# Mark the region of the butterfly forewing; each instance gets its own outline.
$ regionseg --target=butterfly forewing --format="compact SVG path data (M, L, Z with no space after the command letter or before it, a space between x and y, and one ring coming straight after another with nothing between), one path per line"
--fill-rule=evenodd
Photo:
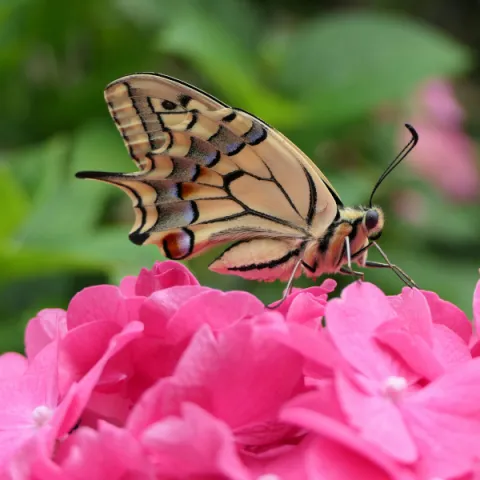
M129 237L136 243L157 243L167 257L177 259L188 258L218 243L236 242L211 266L213 270L252 278L268 280L287 277L304 245L309 239L321 236L337 214L338 196L317 167L294 145L282 135L257 118L243 111L231 108L203 92L169 77L151 74L138 74L119 79L108 86L104 93L110 112L139 171L132 174L100 174L88 171L82 175L116 184L125 190L132 199L137 219Z

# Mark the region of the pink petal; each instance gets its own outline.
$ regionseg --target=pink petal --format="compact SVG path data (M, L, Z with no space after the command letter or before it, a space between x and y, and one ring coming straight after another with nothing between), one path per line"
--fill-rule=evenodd
M100 359L105 352L111 339L121 331L120 326L112 322L98 321L85 324L69 331L60 344L59 370L60 380L60 389L61 393L66 392L72 383L80 380Z
M344 288L341 298L331 300L327 305L326 310L327 328L336 347L351 366L369 378L383 382L385 378L392 375L406 376L405 365L377 342L374 337L374 333L380 325L396 317L396 313L391 306L388 298L375 286L366 282L356 282Z
M452 310L451 305L431 295L427 292L422 293L417 290L404 290L401 296L393 297L391 301L398 314L398 318L381 325L375 333L375 337L383 344L388 346L399 354L406 363L416 372L429 380L436 378L446 370L470 359L471 355L467 345L457 333L445 325L444 313L452 313L450 319L455 318L455 314L459 312L456 308ZM426 300L428 296L436 314L436 319L441 321L437 323L432 323L430 317L430 308ZM461 325L461 323L446 320L453 326Z
M181 478L197 477L214 478L221 475L233 480L247 480L251 478L247 470L238 458L232 433L226 425L194 404L184 403L181 409L181 418L175 417L168 417L152 425L143 433L141 442L144 446L151 461L162 476Z
M21 376L0 381L0 467L5 466L15 453L34 436L42 436L44 442L53 446L55 431L48 431L46 426L52 424L58 399L57 388L57 374L56 369L57 347L56 342L52 342L43 349L35 358L25 373Z
M38 352L48 344L57 338L63 337L66 332L66 312L61 309L43 309L36 316L28 322L25 332L25 348L27 357L32 360Z
M209 288L198 286L179 286L155 292L146 300L142 306L140 313L140 320L145 324L145 334L149 336L154 336L165 341L167 343L173 343L168 336L167 327L169 321L178 310L191 299L200 294L209 291Z
M63 478L83 480L84 479L97 479L122 480L129 478L153 479L153 466L149 464L148 460L140 444L128 431L116 427L105 422L99 422L98 431L83 427L78 428L64 443L60 444L56 457L58 468L62 473Z
M196 403L235 429L239 441L246 444L266 444L277 440L285 435L290 429L276 423L277 413L284 402L300 390L302 377L301 370L302 362L299 355L277 341L270 327L257 327L247 324L238 324L221 333L215 338L208 326L204 326L196 333L181 359L172 377L162 380L145 392L142 398L138 401L127 422L128 428L137 436L149 425L169 415L178 415L181 404L186 401Z
M212 403L210 411L234 428L248 424L270 420L276 417L276 413L283 403L296 392L301 384L302 376L302 359L296 352L278 342L274 330L268 327L256 327L246 324L238 324L218 334L218 341L212 341L210 332L205 327L196 334L179 363L174 376L177 382L185 386L194 386L201 385L207 390Z
M14 479L56 480L64 480L57 471L54 464L50 459L53 449L53 442L46 440L44 432L40 432L33 436L25 442L17 446L10 461L4 464L0 464L0 478L7 480ZM15 438L11 440L15 443Z
M281 412L281 416L283 416L283 412L297 409L310 410L343 424L348 425L347 417L343 410L337 395L337 390L333 379L329 379L317 383L314 390L310 392L298 395L285 404Z
M478 438L480 438L480 373L480 359L474 359L469 362L464 363L453 369L421 390L405 398L401 405L403 416L420 453L418 468L422 478L431 478L435 477L448 478L456 477L466 473L472 468L475 458L478 458Z
M225 293L217 290L209 290L191 298L172 316L167 325L166 333L170 343L177 343L185 339L189 338L204 324L209 325L214 332L218 332L244 319L263 313L264 309L263 305L257 298L246 292L238 292L234 291Z
M334 345L328 330L323 328L313 331L311 327L296 323L288 324L288 330L287 334L279 334L277 337L279 341L293 349L302 355L308 362L305 367L308 371L309 376L317 378L331 377L334 368L341 368L346 371L351 369L349 365Z
M400 412L392 399L381 395L369 395L363 392L351 383L351 381L342 375L338 373L336 384L339 400L350 424L359 430L360 434L366 441L370 442L389 455L400 462L411 463L415 461L418 455L416 447L405 425Z
M151 387L147 389L134 406L126 422L126 427L135 437L140 438L141 434L151 425L161 420L170 415L180 415L180 407L185 399L192 401L195 393L197 393L197 403L201 404L205 397L205 391L200 385L196 391L192 388L185 388L175 383L172 378L166 378L161 380Z
M480 341L479 341L475 343L474 344L471 348L471 352L472 358L480 357Z
M22 355L15 352L8 352L0 355L0 381L6 379L12 379L21 376L26 370L28 366L28 362L26 358Z
M156 338L148 337L145 336L133 343L130 349L132 369L134 374L128 386L129 392L129 397L135 400L148 388L149 388L161 378L171 376L186 347L185 343L174 345L167 345L162 341Z
M68 307L67 314L67 321L68 329L71 330L83 324L94 322L103 321L115 323L121 327L125 325L130 321L138 320L138 316L139 310L144 301L143 297L125 297L119 288L111 285L99 285L85 288L73 297Z
M468 345L472 332L472 326L466 315L458 307L447 301L441 299L436 293L427 291L422 291L428 303L431 312L433 323L444 325L454 332Z
M282 314L286 315L291 305L296 297L301 295L302 296L306 295L311 297L316 298L323 304L327 298L329 293L333 292L336 287L336 281L330 278L328 278L319 286L310 287L305 289L298 288L294 288L290 295L276 308L276 311ZM279 301L275 301L272 305L275 305Z
M431 347L433 343L432 334L433 327L430 309L425 296L417 289L413 289L404 287L401 294L390 298L391 305L395 310L397 317L396 321L400 324L402 328L413 336L417 336L421 338Z
M127 276L123 278L122 278L119 285L119 288L122 294L126 297L132 297L136 296L136 292L135 292L137 280L137 277L133 276Z
M183 265L174 261L155 262L151 270L145 269L141 270L136 283L135 294L142 296L149 296L154 292L177 286L199 285L199 283L190 271Z
M311 443L316 440L311 436L305 438L297 445L282 446L277 449L270 449L266 455L243 455L242 460L256 480L294 480L310 478L313 477L307 477L306 464Z
M434 347L433 349L437 358L441 361L445 370L448 370L456 367L460 364L464 363L472 359L472 357L468 345L452 330L443 324L436 324L434 327Z
M315 297L310 294L304 294L302 295L298 294L292 301L286 315L287 322L296 323L303 325L307 325L314 330L322 329L322 320L325 312L325 308L327 301L326 294L324 299L320 297Z
M473 297L473 315L475 327L475 331L477 332L477 335L480 331L480 280L479 280L476 285Z
M282 412L281 419L300 426L324 439L338 444L339 448L344 448L352 453L377 466L388 474L384 479L414 480L407 470L400 466L387 455L368 442L363 439L350 428L336 420L308 408L296 407L288 407ZM349 473L348 461L342 460L334 464L330 463L322 454L322 449L315 448L311 453L322 456L319 460L311 459L307 464L309 478L321 480L330 478L322 476L328 474L330 467L334 479L349 480L355 478L371 478L352 475L338 476L341 471L342 467L346 468L346 473ZM345 452L345 459L353 459ZM327 457L329 447L325 447Z
M56 407L57 398L56 379L57 381L56 362L56 346L53 344L42 351L41 355L37 357L26 372L20 377L7 379L0 381L0 424L2 429L2 433L9 428L23 428L34 425L32 413L37 406L42 405L52 408Z
M413 480L413 475L409 475L407 471L402 472L398 467L389 471L382 465L368 458L341 444L320 436L318 436L316 440L311 446L306 458L306 463L305 467L307 471L305 478L319 480L344 480L357 479L380 480L405 480L409 479Z
M428 345L422 337L414 335L402 329L397 321L393 320L384 324L376 331L375 336L380 343L391 348L393 351L397 352L410 368L419 375L429 380L433 380L442 374L445 370L440 359L436 355L432 346ZM411 384L414 378L411 374L409 378Z
M74 427L87 404L93 391L97 384L108 362L113 358L134 340L140 337L143 331L143 325L139 322L132 322L124 327L122 331L111 338L107 348L100 359L96 363L83 377L78 383L73 385L69 390L66 396L73 395L75 400L71 403L58 421L59 425L57 430L62 434L66 434Z

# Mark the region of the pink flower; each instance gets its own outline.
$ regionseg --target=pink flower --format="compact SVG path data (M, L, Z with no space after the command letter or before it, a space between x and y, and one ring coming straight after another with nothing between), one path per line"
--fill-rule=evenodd
M183 402L194 402L227 424L232 430L238 443L246 450L254 450L268 447L295 433L292 428L277 421L278 412L284 402L302 389L301 357L278 341L275 337L276 329L282 327L282 317L278 314L269 312L256 319L256 324L246 323L234 326L216 337L208 326L201 328L194 337L181 358L172 377L158 383L144 394L133 411L127 423L128 428L136 435L140 435L148 425L169 415L178 415Z
M413 189L405 189L394 193L393 202L393 206L398 217L413 225L423 225L428 215L428 210L425 198L423 194Z
M143 432L141 441L149 458L159 476L185 478L200 476L210 477L221 476L235 480L247 480L251 478L246 467L242 463L238 455L234 441L233 434L226 424L203 410L199 406L186 402L181 405L179 416L167 416L163 420L153 423Z
M36 435L42 435L47 443L52 447L51 431L46 427L53 424L57 425L63 421L64 411L56 408L59 404L55 369L56 363L54 358L57 354L57 346L52 344L50 348L46 348L29 367L23 370L19 369L16 375L5 377L0 381L0 465L4 467L21 447Z
M260 301L246 292L223 292L201 286L185 267L175 262L164 262L122 281L120 287L101 285L84 289L73 298L67 310L42 310L27 326L25 337L27 357L9 352L0 356L0 478L38 480L113 479L150 479L217 478L239 480L294 480L298 479L347 480L354 478L409 480L475 480L480 470L480 359L474 358L480 350L464 313L432 292L404 289L399 295L388 297L372 284L355 282L343 290L340 298L327 300L336 283L328 279L319 287L297 290L275 310L266 309ZM474 294L474 317L479 320L479 286Z
M6 379L19 377L27 370L28 366L28 361L24 356L14 352L11 352L0 355L0 381Z
M58 341L52 342L36 355L35 359L26 371L20 376L14 379L3 380L0 385L0 467L6 468L10 459L17 455L22 456L22 448L32 449L31 444L35 445L31 456L53 455L56 440L68 434L78 421L101 374L109 359L120 351L141 332L141 324L135 322L129 325L112 340L101 358L85 376L77 383L73 384L65 395L60 395L58 387Z
M151 270L143 268L138 277L129 276L124 278L119 287L126 296L148 296L155 292L174 286L185 286L190 285L194 286L199 285L197 280L185 266L177 262L167 261L155 263Z
M378 341L396 351L413 370L427 379L432 380L448 369L454 368L472 358L468 347L471 334L471 326L465 314L453 305L440 299L433 292L422 292L405 288L401 295L389 299L397 314L397 319L382 325L377 331L375 337Z
M456 98L454 90L451 84L443 80L437 79L428 82L421 87L417 93L418 97L418 114L423 120L440 127L451 128L460 128L463 122L465 117L463 109Z
M153 479L154 475L152 465L147 460L142 447L126 430L100 420L96 429L81 427L75 431L63 442L58 447L55 458L56 462L50 462L43 464L41 469L35 471L37 480L64 479L72 480L99 479L122 480L126 478Z
M287 404L282 414L282 418L304 428L308 431L314 433L305 462L305 468L309 474L308 478L320 478L324 480L339 480L355 478L409 480L415 478L412 471L394 461L379 449L366 441L362 437L357 435L344 423L345 417L336 399L336 395L332 384L327 383L314 392L302 395Z
M25 333L25 348L28 359L32 361L38 352L42 350L47 345L53 341L60 339L65 335L67 329L66 324L66 312L61 309L46 309L41 311L32 319L28 322Z
M409 120L418 132L420 139L408 162L415 171L447 194L450 198L460 201L470 200L477 197L480 180L476 156L475 146L469 137L462 131L462 126L464 114L462 109L455 97L453 89L450 84L442 80L432 80L421 87L416 95ZM402 131L401 138L401 145L405 143L406 133Z
M471 351L473 357L477 357L480 356L480 342L479 338L480 326L480 281L478 281L474 291L473 300L473 310L474 330L474 334L472 335L471 342L472 346Z
M337 362L333 386L336 396L337 407L338 418L368 441L398 462L415 466L424 478L439 476L450 469L452 476L462 474L470 468L476 453L475 437L480 434L474 415L480 415L480 407L476 409L477 398L480 394L475 378L480 374L480 364L474 364L469 353L467 342L445 324L447 324L463 335L466 319L456 308L428 293L407 289L398 297L388 298L373 285L356 282L345 289L341 298L330 301L326 310L327 325L332 341L348 363ZM462 403L445 392L460 391L460 378L467 379L461 387L472 390L462 392L461 399L473 399ZM448 459L448 467L440 457L450 448L460 449L455 460ZM438 379L422 389L422 381ZM435 313L439 324L432 323L431 309ZM469 428L463 426L464 419L470 417ZM434 442L428 442L428 435L433 435ZM448 319L442 312L445 308L449 313ZM448 425L451 434L441 425ZM457 446L451 445L453 436ZM431 400L438 397L441 402ZM425 426L428 418L433 419Z

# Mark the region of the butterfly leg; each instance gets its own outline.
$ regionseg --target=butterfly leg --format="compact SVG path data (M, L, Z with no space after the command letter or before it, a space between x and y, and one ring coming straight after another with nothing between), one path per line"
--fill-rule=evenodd
M350 240L348 236L346 236L345 239L345 249L347 260L348 269L353 272L352 267L352 263L351 261L352 257L351 253Z
M386 263L385 264L378 262L367 261L365 265L366 267L375 268L389 268L408 286L412 288L418 288L414 281L399 267L391 263L384 251L381 248L374 240L372 243L377 249L384 259Z
M369 268L386 268L390 269L401 279L403 283L412 288L418 288L418 287L411 277L408 276L401 268L396 265L389 263L384 263L372 261L367 260L365 266Z
M293 288L293 283L297 271L302 262L302 257L299 257L294 267L287 283L287 285L284 291L282 299L277 303L274 305L270 306L266 306L266 308L271 309L275 309L281 305L286 299L290 294Z
M350 267L346 266L342 266L339 271L339 273L356 277L356 279L361 280L365 279L364 278L364 272L361 272L355 271Z

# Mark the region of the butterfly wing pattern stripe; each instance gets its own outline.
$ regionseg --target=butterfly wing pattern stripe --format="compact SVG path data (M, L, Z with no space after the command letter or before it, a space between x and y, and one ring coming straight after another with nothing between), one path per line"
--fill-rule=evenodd
M130 234L131 241L137 244L157 244L167 257L178 260L192 257L219 243L237 242L209 267L215 271L263 280L286 279L307 240L321 237L336 216L340 199L328 181L311 160L281 134L257 118L239 109L231 108L202 91L169 77L155 74L135 74L116 80L105 89L105 97L109 110L129 152L140 171L133 173L80 172L80 178L92 178L114 184L123 189L132 199L136 220Z

